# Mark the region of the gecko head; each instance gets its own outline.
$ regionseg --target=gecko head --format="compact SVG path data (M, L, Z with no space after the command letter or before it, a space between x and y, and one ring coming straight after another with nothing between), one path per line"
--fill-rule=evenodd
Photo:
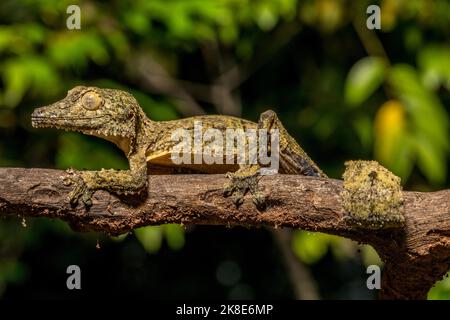
M68 131L78 131L86 134L98 136L111 141L117 144L123 149L130 151L131 144L133 144L136 137L137 123L140 112L140 106L132 95L124 91L113 89L103 89L95 87L90 87L78 86L68 91L66 98L47 106L35 109L31 116L33 127L41 127L62 129Z

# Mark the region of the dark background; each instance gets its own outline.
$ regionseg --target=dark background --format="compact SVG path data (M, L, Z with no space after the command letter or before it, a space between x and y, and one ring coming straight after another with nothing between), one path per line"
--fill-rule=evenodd
M235 115L256 121L260 113L270 108L276 111L287 129L330 177L340 178L348 159L375 159L401 177L406 190L431 191L449 187L450 23L450 2L445 0L316 1L278 0L242 1L234 0L200 1L196 0L106 1L21 1L3 0L0 6L0 166L92 169L107 168L127 168L126 158L112 145L97 138L54 130L32 129L30 121L31 110L63 98L69 88L82 84L125 89L134 94L148 115L155 120L169 120L201 113ZM377 295L366 288L366 265L381 263L372 248L333 236L296 231L287 245L298 261L285 260L275 234L270 230L198 226L186 229L175 225L142 228L116 239L100 234L76 234L62 222L42 219L22 219L18 211L17 216L0 220L0 297L8 299L25 298L84 298L128 296L155 298L288 298L371 299ZM66 267L72 264L80 265L82 272L82 291L69 291L66 287ZM366 9L372 3L381 7L381 30L373 31L366 28ZM67 30L67 5L78 3L81 9L81 30ZM450 282L447 278L430 291L429 299L446 299L450 298ZM302 283L292 282L286 264L293 264L302 277Z

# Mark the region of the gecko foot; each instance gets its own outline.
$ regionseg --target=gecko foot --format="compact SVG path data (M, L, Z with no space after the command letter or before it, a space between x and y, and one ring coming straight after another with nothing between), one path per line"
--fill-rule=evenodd
M225 187L223 191L224 196L227 197L232 196L233 201L236 206L240 206L244 202L244 198L247 193L251 194L253 202L259 210L265 209L266 198L264 194L259 190L258 184L260 177L260 175L256 173L251 175L241 175L234 173L229 173L225 176L231 180Z
M74 188L69 195L69 202L72 207L77 205L80 197L86 208L92 207L92 202L91 198L95 190L88 187L88 186L83 178L82 174L78 173L71 169L67 170L70 175L65 177L63 180L63 184L67 186L74 185Z

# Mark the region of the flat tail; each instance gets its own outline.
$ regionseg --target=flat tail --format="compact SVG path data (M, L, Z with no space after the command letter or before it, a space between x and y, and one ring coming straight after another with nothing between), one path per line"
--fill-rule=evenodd
M323 177L327 177L317 165L304 153L304 155L301 155L287 148L280 154L280 167L279 172L285 174L295 174L308 176Z

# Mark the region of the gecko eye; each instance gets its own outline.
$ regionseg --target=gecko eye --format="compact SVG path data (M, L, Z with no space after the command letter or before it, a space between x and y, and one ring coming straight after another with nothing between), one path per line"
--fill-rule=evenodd
M101 106L102 102L102 100L99 94L93 91L92 91L85 93L82 98L82 103L83 107L89 110L96 110Z

